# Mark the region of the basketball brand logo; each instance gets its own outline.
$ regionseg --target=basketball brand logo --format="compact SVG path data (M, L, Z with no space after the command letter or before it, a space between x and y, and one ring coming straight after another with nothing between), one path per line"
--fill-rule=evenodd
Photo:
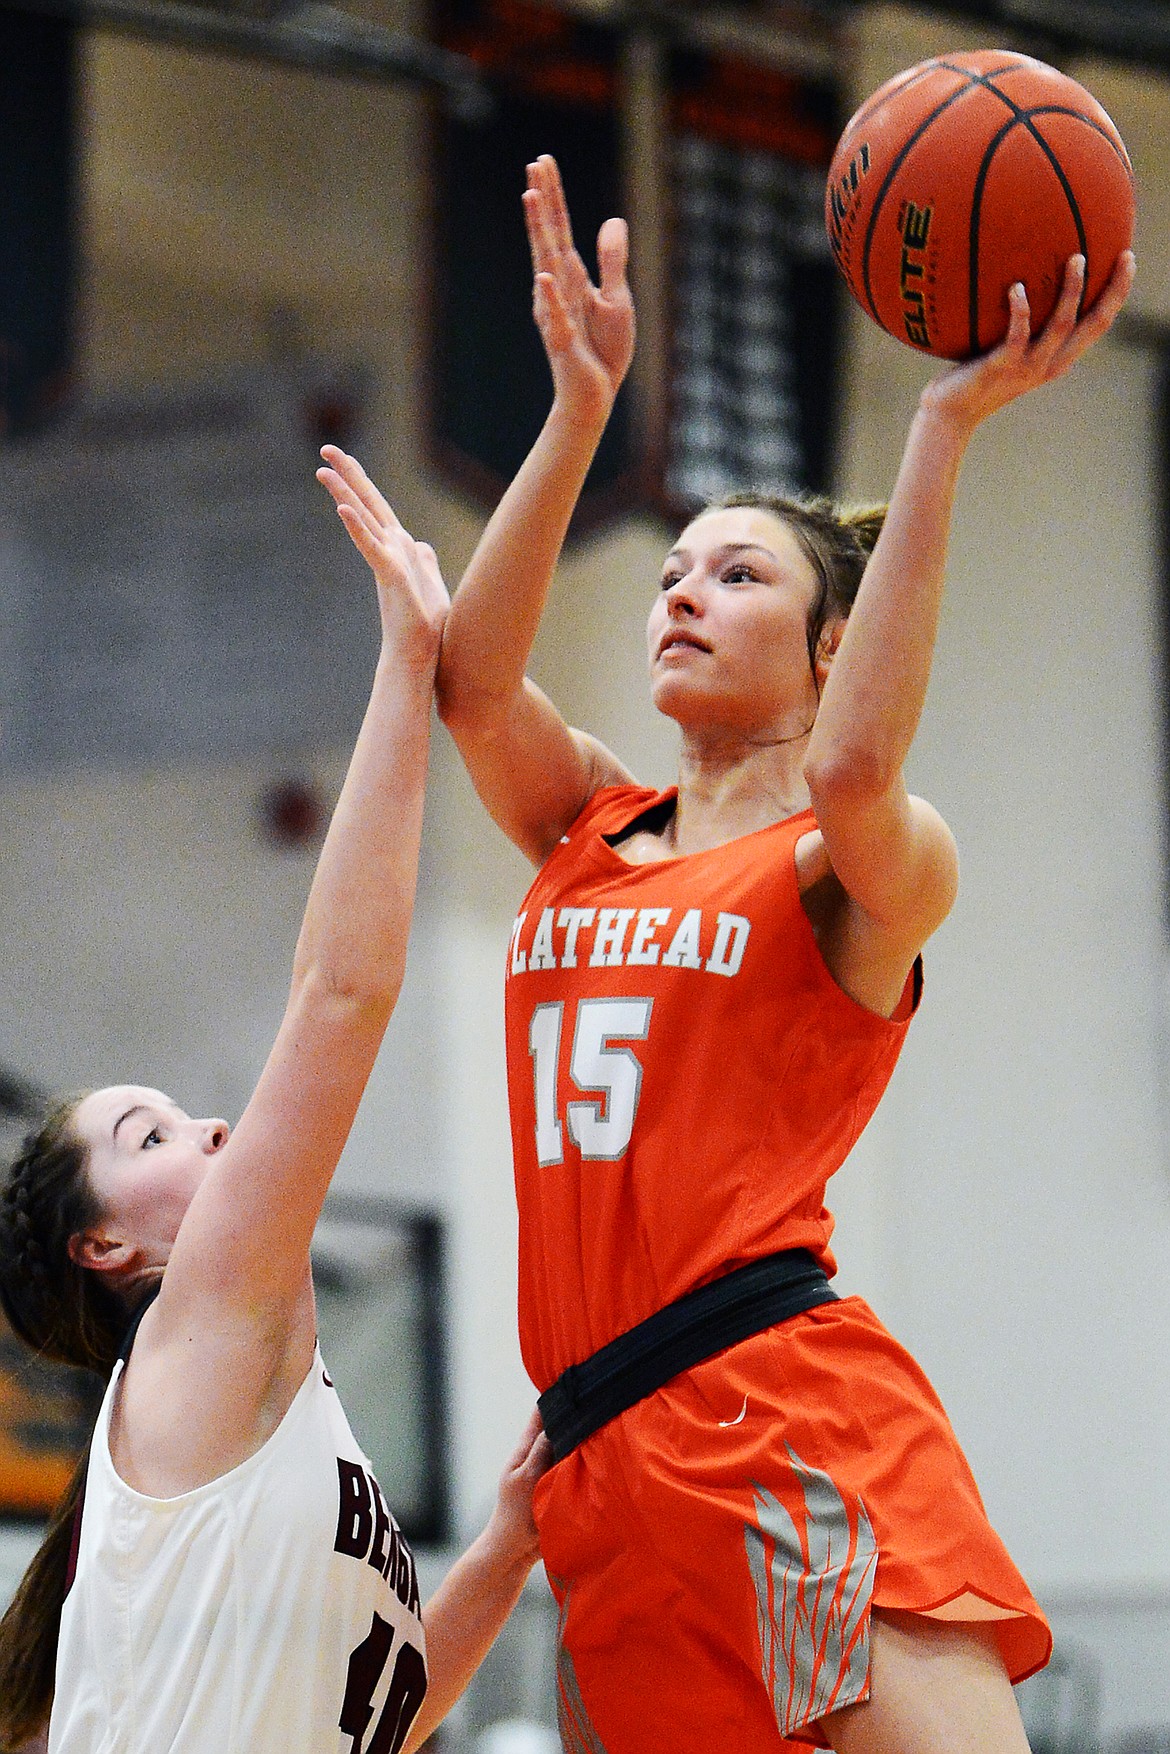
M929 206L921 208L908 201L901 219L902 248L899 280L905 331L910 344L929 349L931 345L925 289L926 273L926 253L933 209Z
M852 227L848 225L851 205L861 182L868 173L870 166L870 148L864 142L850 160L843 175L834 181L829 187L829 240L835 258L841 263L846 255L846 230Z

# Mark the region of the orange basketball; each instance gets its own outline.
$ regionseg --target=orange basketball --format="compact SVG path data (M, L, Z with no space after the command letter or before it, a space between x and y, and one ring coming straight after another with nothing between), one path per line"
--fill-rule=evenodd
M1107 113L1080 84L1036 59L1009 51L942 55L905 71L880 88L853 116L836 147L826 191L826 222L834 257L853 295L881 327L913 347L951 360L969 357L995 345L1007 330L1009 285L1024 282L1035 333L1055 305L1068 256L1080 252L1087 258L1083 309L1092 305L1133 234L1134 180L1125 145Z

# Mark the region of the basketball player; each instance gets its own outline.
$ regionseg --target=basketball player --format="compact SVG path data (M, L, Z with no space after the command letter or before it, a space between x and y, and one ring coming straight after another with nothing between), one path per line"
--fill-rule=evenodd
M288 1007L257 1087L233 1133L221 1119L192 1119L161 1091L131 1083L99 1089L61 1106L15 1162L0 1198L0 1298L15 1332L39 1352L106 1372L110 1379L74 1502L60 1513L0 1629L0 1746L36 1736L52 1703L48 1745L54 1754L354 1754L415 1748L460 1694L515 1600L537 1553L530 1494L548 1456L535 1416L505 1475L491 1522L423 1611L412 1556L352 1435L316 1345L309 1242L401 985L416 878L434 672L448 600L433 552L386 515L373 538L345 506L340 513L375 573L383 639L368 707L313 881L295 955ZM126 823L126 859L133 860L134 823Z
M539 870L514 926L507 986L509 1081L520 1219L521 1340L557 1461L535 1493L542 1552L560 1602L562 1735L570 1754L692 1754L813 1743L851 1754L1027 1754L1010 1683L1046 1662L1051 1638L1036 1603L988 1522L972 1477L930 1384L860 1299L834 1297L825 1188L882 1095L919 997L921 947L947 914L956 890L955 844L937 812L907 792L901 773L924 701L938 617L948 528L959 464L975 427L1012 399L1059 376L1110 327L1133 277L1127 252L1095 308L1077 320L1084 260L1072 258L1053 319L1034 337L1023 287L1011 289L1008 338L990 355L942 373L923 390L887 513L848 518L828 506L745 498L702 511L668 554L647 628L652 698L682 732L678 787L651 792L591 736L571 728L523 672L568 522L633 349L624 224L602 226L596 288L576 252L554 162L531 165L524 202L535 271L534 309L555 382L549 420L481 539L445 626L436 697L487 809ZM334 456L347 502L378 524L388 513L359 470Z

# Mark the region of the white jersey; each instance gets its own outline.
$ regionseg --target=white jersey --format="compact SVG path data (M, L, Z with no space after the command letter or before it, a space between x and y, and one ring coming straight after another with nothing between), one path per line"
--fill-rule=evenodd
M175 1498L153 1499L127 1486L114 1470L109 1447L109 1418L122 1367L116 1367L96 1425L87 1476L75 1575L62 1610L49 1754L397 1754L427 1687L415 1563L352 1432L318 1354L279 1427L255 1454L220 1478Z

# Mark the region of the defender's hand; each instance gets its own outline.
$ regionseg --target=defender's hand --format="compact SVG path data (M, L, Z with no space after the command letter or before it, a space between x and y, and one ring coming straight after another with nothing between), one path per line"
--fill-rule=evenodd
M325 466L317 470L317 478L332 496L346 530L375 575L384 637L398 649L415 642L436 661L450 601L433 548L412 538L357 460L334 445L321 448Z

